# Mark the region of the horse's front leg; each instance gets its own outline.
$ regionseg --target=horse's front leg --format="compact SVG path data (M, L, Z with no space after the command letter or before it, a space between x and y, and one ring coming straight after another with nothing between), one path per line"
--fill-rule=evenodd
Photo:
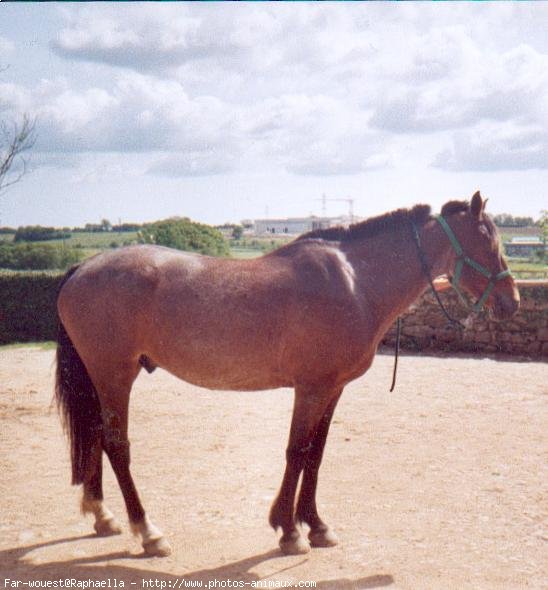
M319 469L322 459L327 437L333 414L343 389L341 389L328 406L323 415L312 439L304 467L303 478L296 510L297 521L304 522L310 527L309 538L312 547L329 547L334 546L338 543L338 539L331 529L323 522L318 513L316 502L316 493Z
M334 394L324 388L298 387L295 390L295 400L288 446L286 452L286 467L281 487L270 513L270 524L276 531L279 526L283 531L279 544L284 554L297 554L309 552L310 546L302 537L297 529L294 512L295 498L299 477L304 467L313 437L320 421Z

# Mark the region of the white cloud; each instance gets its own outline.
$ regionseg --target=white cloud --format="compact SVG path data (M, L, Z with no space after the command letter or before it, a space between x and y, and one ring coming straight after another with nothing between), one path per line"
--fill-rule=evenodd
M11 84L0 85L0 108L14 113L30 112L37 117L37 150L45 151L74 152L98 151L111 152L137 152L175 150L208 151L213 146L222 146L234 141L234 116L228 107L215 97L205 96L190 98L179 83L173 80L160 80L150 76L129 73L121 75L111 90L93 87L78 91L71 89L65 80L43 81L33 88L27 88Z
M254 54L253 49L258 42L263 46L270 36L281 31L276 17L265 11L251 7L236 18L234 9L216 5L214 10L180 4L175 7L128 6L121 19L118 8L107 6L99 12L94 8L87 7L70 13L70 21L52 44L53 49L64 57L102 63L136 70L142 72L161 72L190 61L200 61L215 58L227 66L240 64L242 59L253 60Z
M233 151L214 149L206 149L199 151L187 151L162 157L151 165L146 172L154 175L171 177L208 176L213 176L227 173L231 171L236 167L239 153Z
M490 124L477 127L473 130L456 133L453 138L452 147L439 153L433 162L434 166L442 169L454 171L486 171L548 169L548 133L546 129L529 127L518 127L513 125L497 126Z
M464 157L462 145L477 145L476 127L488 125L503 146L497 152L514 154L501 159L501 166L531 165L543 150L533 144L520 161L522 148L512 148L503 129L543 129L548 124L545 106L548 102L548 46L545 51L532 18L509 6L496 10L485 7L394 6L381 4L215 5L190 4L151 6L92 5L65 9L66 21L52 44L55 53L69 60L84 60L86 72L101 71L102 77L75 86L71 80L42 81L33 88L9 84L0 85L0 110L36 113L39 123L38 149L51 152L150 153L149 172L168 176L222 174L237 169L242 161L308 176L350 175L392 166L397 150L420 148L422 134L437 137L438 145L452 141L448 131L456 135L451 149L436 157L436 166L454 169L473 165ZM533 34L513 37L504 30L514 18ZM489 153L497 146L482 141Z
M368 114L340 99L322 95L287 95L247 105L229 104L213 96L190 97L179 82L130 72L119 75L113 89L89 88L79 91L70 89L65 80L42 81L33 89L9 86L12 108L25 104L38 120L36 149L45 152L173 152L172 156L153 163L149 169L150 173L169 175L194 175L219 174L235 169L243 155L266 159L296 174L316 175L355 174L379 165L383 160L378 135L369 131L367 123Z
M386 100L378 103L370 123L379 128L395 133L429 132L468 127L484 120L537 122L545 111L548 103L548 55L539 53L531 47L523 44L503 53L487 50L471 40L463 29L451 27L440 52L433 49L441 47L432 41L438 37L434 34L428 43L420 43L416 52L406 59L411 62L407 79L396 78ZM438 64L448 64L448 69L445 76L439 78ZM428 75L421 75L423 65ZM423 61L423 55L434 56Z
M0 37L0 67L2 68L6 67L6 58L12 54L15 48L15 46L13 42L1 36Z
M289 171L301 175L320 175L355 174L363 172L368 166L367 158L376 157L376 166L382 161L379 155L381 149L379 135L370 131L367 121L368 113L342 99L321 95L299 95L285 95L257 103L247 114L246 126L250 137L258 142L258 148L268 159L274 159Z

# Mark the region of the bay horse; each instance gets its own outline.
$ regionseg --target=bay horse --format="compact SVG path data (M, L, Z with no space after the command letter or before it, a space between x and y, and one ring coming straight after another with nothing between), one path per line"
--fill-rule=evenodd
M494 223L484 212L485 202L478 191L470 201L449 201L436 218L427 204L401 209L348 227L314 230L264 256L249 260L220 259L148 245L133 246L99 254L69 271L64 278L58 297L59 330L57 351L56 398L71 442L72 484L83 484L82 510L93 514L98 535L118 534L121 528L102 500L102 453L107 454L122 492L133 531L141 536L145 554L163 556L172 551L164 536L146 516L131 475L128 433L128 407L131 387L143 367L151 373L157 366L192 384L210 389L255 391L284 387L294 388L295 396L282 485L270 511L270 525L283 530L279 545L285 554L303 553L314 547L334 546L338 538L319 516L315 499L318 473L332 416L345 385L364 374L370 366L381 338L392 324L429 285L429 276L452 275L458 266L460 287L481 300L498 320L512 316L519 308L519 294L505 263ZM296 524L305 523L309 528L309 542L302 537Z

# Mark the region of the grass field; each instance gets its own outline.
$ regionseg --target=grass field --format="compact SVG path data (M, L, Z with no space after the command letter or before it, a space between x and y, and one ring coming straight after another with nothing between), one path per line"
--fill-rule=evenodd
M231 247L230 252L232 258L241 259L250 259L260 257L264 252L260 249L242 248L236 247Z

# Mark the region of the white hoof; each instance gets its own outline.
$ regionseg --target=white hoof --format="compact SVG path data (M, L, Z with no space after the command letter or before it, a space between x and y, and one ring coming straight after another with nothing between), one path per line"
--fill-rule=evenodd
M168 556L173 552L171 547L164 537L159 537L161 538L151 540L147 542L143 542L143 547L146 555L151 556L164 557Z
M112 513L104 504L102 500L89 500L83 497L81 507L83 513L92 513L95 518L94 528L98 536L108 536L120 534L122 531L120 526Z
M334 532L328 528L324 530L310 531L308 536L310 543L312 547L332 547L338 545L338 539Z
M310 551L310 547L308 543L299 533L288 536L286 539L284 535L280 540L279 544L281 551L286 555L294 555L305 554Z
M162 557L170 555L172 550L169 544L164 537L162 532L153 524L151 522L146 515L140 523L132 523L131 526L134 533L141 535L142 541L142 545L146 554L150 556L157 556Z

